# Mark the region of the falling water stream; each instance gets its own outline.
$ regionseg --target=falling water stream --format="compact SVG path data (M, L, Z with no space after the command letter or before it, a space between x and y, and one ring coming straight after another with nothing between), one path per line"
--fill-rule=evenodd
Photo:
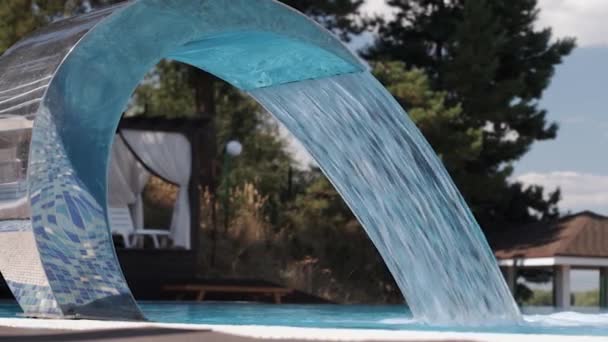
M500 273L493 255L478 225L439 159L414 124L396 101L372 75L366 72L316 80L311 80L252 90L250 94L291 131L309 151L358 218L385 261L406 299L416 319L431 324L511 324L520 320L519 311Z

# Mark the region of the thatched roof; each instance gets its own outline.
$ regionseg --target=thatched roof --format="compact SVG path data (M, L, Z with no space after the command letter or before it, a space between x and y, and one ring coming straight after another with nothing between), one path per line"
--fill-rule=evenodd
M488 239L498 259L529 258L537 258L563 256L576 257L601 257L608 258L608 218L591 212L583 212L575 215L568 216L553 222L542 222L505 230L501 232L489 234Z

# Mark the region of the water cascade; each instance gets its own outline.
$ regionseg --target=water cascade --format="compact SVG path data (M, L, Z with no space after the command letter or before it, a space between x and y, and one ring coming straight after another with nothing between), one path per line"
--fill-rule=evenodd
M362 224L387 264L405 297L415 317L428 323L471 324L495 323L499 321L515 322L519 316L519 311L499 271L493 255L479 227L437 156L401 107L373 76L366 72L318 80L312 80L253 90L249 93L255 98L299 139L316 160Z

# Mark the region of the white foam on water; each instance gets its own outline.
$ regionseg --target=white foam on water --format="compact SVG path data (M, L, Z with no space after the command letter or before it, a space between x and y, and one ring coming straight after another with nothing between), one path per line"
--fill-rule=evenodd
M608 314L590 314L574 312L561 312L547 315L525 315L524 320L529 323L537 326L558 327L576 327L585 326L603 328L608 328Z
M402 318L389 318L387 319L381 319L378 323L382 324L393 325L408 325L420 323L414 319Z
M524 315L523 318L528 327L553 327L557 328L588 327L606 328L608 333L608 314L592 314L576 312L560 312L558 313L543 315ZM408 326L413 327L424 325L424 323L414 319L405 317L403 318L393 318L381 319L376 323L388 325L398 325L407 328Z

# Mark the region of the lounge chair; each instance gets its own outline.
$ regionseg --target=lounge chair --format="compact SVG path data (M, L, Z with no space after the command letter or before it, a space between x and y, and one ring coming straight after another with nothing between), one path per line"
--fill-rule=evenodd
M143 239L147 236L151 238L156 249L161 248L161 238L163 242L163 246L166 246L166 242L169 240L170 234L168 230L146 229L135 229L129 209L125 207L121 207L119 208L109 208L109 218L112 234L121 236L124 242L125 248L132 248L143 242Z

